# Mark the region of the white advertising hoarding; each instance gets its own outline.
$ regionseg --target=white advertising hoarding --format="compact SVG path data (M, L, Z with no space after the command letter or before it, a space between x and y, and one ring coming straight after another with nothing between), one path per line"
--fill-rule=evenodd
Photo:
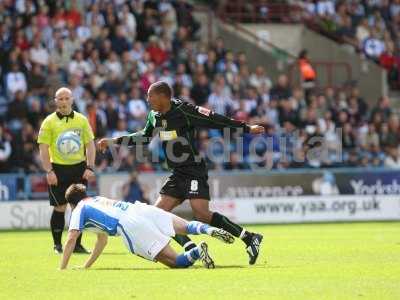
M383 195L379 196L373 195L356 196L344 195L340 196L313 196L291 197L261 198L244 198L233 200L211 201L211 208L224 214L231 218L238 223L256 224L273 223L290 223L313 222L357 221L392 220L400 220L400 197L395 195Z
M52 212L52 208L49 204L48 200L44 201L20 201L0 202L0 229L34 229L49 228L51 214ZM69 218L69 208L66 214L66 220L70 219Z

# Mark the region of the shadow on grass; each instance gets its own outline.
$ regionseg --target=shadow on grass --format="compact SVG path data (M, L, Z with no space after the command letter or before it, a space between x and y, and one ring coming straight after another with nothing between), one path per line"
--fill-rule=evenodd
M103 267L99 268L92 268L87 270L96 271L147 271L164 270L164 271L171 270L165 267L148 268L134 267Z
M158 267L150 267L146 268L142 267L108 267L92 268L88 270L97 271L148 271L161 270L165 271L176 270L185 270L185 268L180 269L178 268L172 269L165 267L162 266ZM241 269L262 268L287 268L283 266L269 266L265 264L261 264L259 265L255 265L251 266L247 265L217 265L215 269ZM204 269L204 267L199 265L198 265L188 268L191 269Z

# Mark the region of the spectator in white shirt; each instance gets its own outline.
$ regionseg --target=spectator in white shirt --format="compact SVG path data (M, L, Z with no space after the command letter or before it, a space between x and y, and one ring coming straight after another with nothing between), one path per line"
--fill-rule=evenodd
M21 91L25 93L27 89L27 81L25 76L24 73L19 70L19 66L17 64L13 64L11 70L6 76L6 89L9 96L13 98L15 93L18 91Z
M0 170L1 172L8 171L8 161L11 155L12 151L11 143L10 142L8 137L4 133L3 127L1 125L0 128Z
M40 36L36 36L33 41L33 44L30 50L30 59L35 63L39 64L43 66L47 66L49 61L49 54L46 48L44 48L41 44L40 40Z
M335 6L333 2L334 1L324 0L322 1L317 1L316 8L318 15L323 16L331 16L335 15Z
M85 90L80 83L81 83L80 77L76 75L72 75L69 81L70 87L74 101L75 104L80 112L85 112L86 106L86 104L83 97Z
M122 24L123 28L125 32L125 35L130 42L131 42L135 40L136 34L137 23L134 15L130 12L129 7L126 3L123 7L121 12L119 12L118 16Z
M233 105L233 102L231 98L225 94L223 92L224 87L221 85L216 84L213 89L213 92L209 95L208 100L208 106L214 111L219 114L226 115Z
M91 37L91 28L85 24L81 24L76 30L78 38L82 43L84 42Z
M356 29L356 37L359 43L359 45L363 45L362 44L370 35L370 31L368 21L369 20L365 18L363 19L362 19Z
M384 166L388 168L395 169L400 169L400 160L399 149L396 147L390 147L388 150L387 156L384 161Z
M251 86L252 86L260 90L261 86L265 85L268 89L270 89L272 85L272 83L270 79L265 73L265 69L261 66L257 66L255 72L250 77L249 81Z
M134 128L142 125L146 117L148 112L147 107L145 103L145 100L143 100L140 94L140 90L136 87L132 87L130 94L130 99L128 102L128 111L130 116L131 122L129 122L129 126L130 128Z
M108 58L105 63L106 68L110 73L114 73L115 74L119 77L121 77L122 73L122 66L120 61L116 53L114 52L115 51L111 52Z
M81 79L87 75L89 75L92 71L89 63L83 59L83 53L80 49L75 52L74 59L70 62L68 70L71 75L75 75L81 78Z

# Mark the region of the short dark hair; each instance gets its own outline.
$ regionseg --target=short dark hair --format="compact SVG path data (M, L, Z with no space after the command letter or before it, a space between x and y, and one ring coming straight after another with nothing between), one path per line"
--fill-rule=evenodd
M66 201L72 203L76 203L83 199L87 197L86 190L86 186L82 184L71 184L66 191L65 195Z
M162 94L169 98L173 97L172 96L172 89L167 82L163 81L159 81L151 85L151 90L157 94Z

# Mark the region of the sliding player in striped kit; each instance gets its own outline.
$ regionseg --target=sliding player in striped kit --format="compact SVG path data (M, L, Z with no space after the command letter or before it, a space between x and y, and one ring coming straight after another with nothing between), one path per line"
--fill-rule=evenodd
M73 184L66 190L66 199L78 202L77 206L72 212L67 240L65 244L60 269L65 269L75 246L76 240L82 230L89 230L97 233L97 242L91 255L85 263L84 268L89 268L96 260L102 252L107 243L108 236L121 236L126 246L130 252L149 260L158 261L171 268L185 268L194 264L196 260L201 260L206 268L215 268L214 262L208 254L208 247L206 243L202 242L194 248L181 254L177 254L169 244L170 239L177 234L185 235L190 234L206 234L216 238L226 243L234 243L234 237L225 231L197 221L187 221L173 214L152 206L137 202L133 204L126 202L112 200L101 196L87 197L86 188L83 184Z

